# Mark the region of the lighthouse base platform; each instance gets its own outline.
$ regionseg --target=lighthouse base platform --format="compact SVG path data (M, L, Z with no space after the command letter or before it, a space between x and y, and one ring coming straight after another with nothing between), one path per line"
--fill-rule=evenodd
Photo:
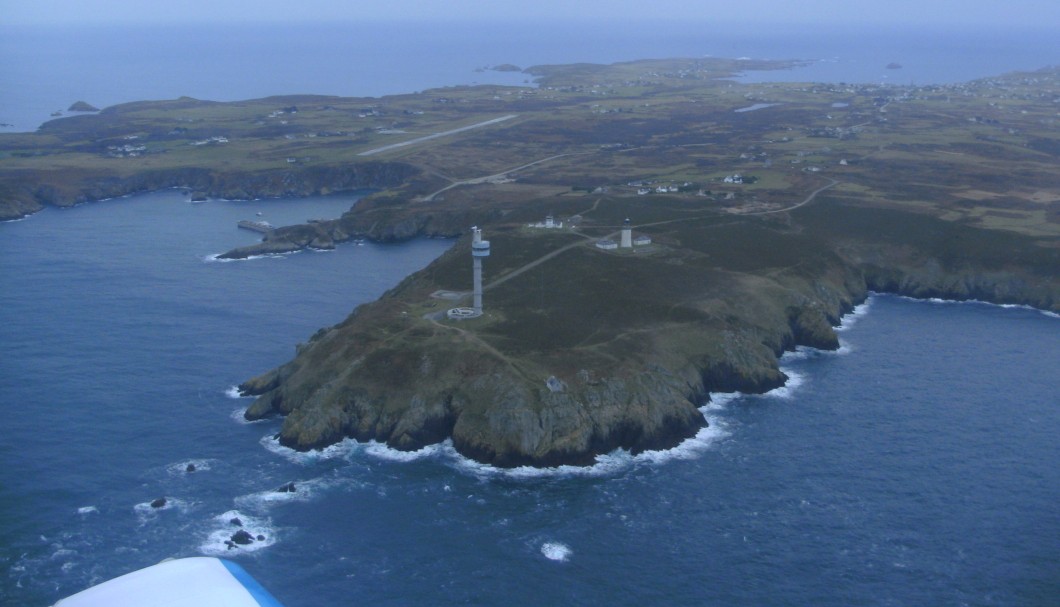
M482 316L482 312L473 308L460 307L449 309L446 313L447 317L452 320L466 320Z

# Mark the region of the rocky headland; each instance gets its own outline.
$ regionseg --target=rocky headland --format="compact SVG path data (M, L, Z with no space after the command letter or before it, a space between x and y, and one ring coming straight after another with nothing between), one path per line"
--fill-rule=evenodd
M441 319L431 293L439 289L468 288L469 244L464 242L375 302L358 308L345 322L316 333L291 362L240 385L241 392L258 397L245 413L248 420L283 414L280 443L298 450L320 448L347 438L381 441L399 450L413 450L447 439L465 456L499 466L587 464L597 455L621 448L635 452L673 447L707 424L698 409L713 392L765 392L786 382L777 357L799 345L831 350L840 346L833 326L871 291L1023 304L1060 312L1060 287L1052 270L1060 266L1060 251L1023 242L1018 238L893 211L861 208L833 200L795 212L787 220L716 217L657 235L652 250L628 255L601 253L587 240L546 265L487 290L488 313L481 319L459 322ZM568 242L499 223L492 238L498 254L486 264L514 271L519 262ZM925 243L878 230L885 224L897 229L911 221L941 235ZM948 239L981 242L978 254L954 256L944 250ZM537 301L541 282L547 282L549 292Z
M500 466L582 464L616 448L638 451L673 447L707 423L697 408L713 392L762 392L784 384L777 357L798 345L827 349L839 346L833 326L871 291L1027 305L1060 312L1060 179L1055 106L1060 70L1048 69L952 85L742 84L725 79L742 70L790 67L794 62L669 59L622 63L534 66L524 70L537 85L456 87L382 98L290 96L226 103L190 99L130 103L46 122L36 133L0 133L0 219L17 219L51 204L59 207L167 188L183 188L196 200L297 197L368 188L377 190L340 217L271 230L261 242L222 254L233 259L312 248L327 249L352 238L394 243L421 236L462 237L447 254L335 326L319 330L284 364L242 384L242 392L256 397L246 417L284 416L279 442L295 449L317 449L352 436L410 450L451 438L459 453ZM472 288L467 227L482 226L495 244L486 265L485 315L458 323L444 316ZM652 243L613 251L596 247L598 239L614 239L626 218ZM547 215L562 221L563 229L537 228Z

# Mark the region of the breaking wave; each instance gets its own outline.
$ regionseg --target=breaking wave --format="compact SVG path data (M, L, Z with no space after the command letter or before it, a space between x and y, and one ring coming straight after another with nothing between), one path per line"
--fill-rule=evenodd
M384 443L380 443L376 441L370 441L364 445L365 453L377 458L390 461L403 462L409 462L428 458L437 457L445 452L445 443L438 443L433 445L429 445L414 451L403 451L391 448Z
M234 421L243 425L248 425L262 423L269 421L269 418L262 418L254 420L248 420L244 417L248 407L242 407L231 411L230 418Z
M194 503L184 500L170 497L166 497L164 504L158 507L152 506L152 502L144 502L136 504L133 508L141 524L145 524L157 518L161 513L174 510L184 514L189 511Z
M177 462L166 467L167 473L172 476L184 476L195 473L209 471L211 468L211 462L216 460L202 459L192 459L178 462Z
M343 458L362 449L362 445L353 439L346 438L339 442L320 450L300 451L281 445L276 434L268 434L259 441L266 449L294 463L308 465L321 461Z
M237 510L231 510L212 518L212 528L207 537L198 547L200 553L209 556L231 556L235 554L254 552L276 544L276 531L270 519L251 516L244 514ZM240 531L245 531L249 539L243 539L246 543L240 543L234 540L234 535Z
M782 366L779 368L789 377L784 385L764 393L762 396L768 396L785 399L789 399L793 398L794 394L805 382L805 376L801 373L795 371L789 368Z
M326 489L331 484L323 479L315 479L306 481L293 481L274 489L257 492L235 498L235 504L239 507L255 511L259 511L277 504L308 501L317 495L322 489Z
M233 385L225 390L225 395L230 398L236 399L253 398L249 395L245 395L241 393L238 385Z
M1017 309L1037 312L1048 317L1055 318L1060 318L1060 314L1047 310L1036 308L1032 306L1021 304L998 304L976 299L960 300L936 298L921 299L903 295L894 295L900 299L917 302L945 305L979 305L1004 308L1005 309Z
M873 301L876 296L875 294L871 294L866 300L853 308L850 312L844 315L840 320L840 324L833 329L838 332L846 331L855 324L863 317L867 315L872 305Z
M566 562L572 554L572 550L565 544L557 542L545 542L540 549L541 552L547 559L560 562Z

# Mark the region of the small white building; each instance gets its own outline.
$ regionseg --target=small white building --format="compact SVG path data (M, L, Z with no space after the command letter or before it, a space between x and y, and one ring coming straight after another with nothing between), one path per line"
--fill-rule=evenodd
M596 242L595 246L600 249L605 250L614 250L618 249L618 243L613 240L609 239L603 239Z
M636 236L633 240L633 246L643 246L652 244L652 239L648 236L643 234Z
M548 215L543 222L540 222L528 224L528 227L540 229L562 229L564 226L564 222L555 220L554 216Z

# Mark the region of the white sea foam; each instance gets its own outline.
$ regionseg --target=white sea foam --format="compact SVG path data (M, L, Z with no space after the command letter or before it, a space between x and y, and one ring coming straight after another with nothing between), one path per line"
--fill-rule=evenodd
M320 492L341 481L333 479L318 478L304 481L297 480L291 482L294 486L295 491L280 491L279 487L242 496L235 498L235 503L238 507L254 511L260 511L272 506L285 503L309 501L319 494Z
M304 465L312 464L316 462L345 457L361 449L362 445L350 438L346 438L339 442L320 450L314 450L302 452L281 445L277 437L273 434L268 434L259 441L267 450L282 456L292 462Z
M637 465L657 465L673 460L687 460L699 457L721 440L730 435L723 421L708 414L724 408L727 403L744 395L738 393L713 393L709 402L699 409L709 423L694 436L669 449L646 451L634 455L627 450L621 449L597 456L591 466L564 465L546 468L526 466L511 468L501 468L472 460L458 453L449 439L411 452L397 450L377 441L363 443L347 438L322 450L302 452L283 446L272 433L261 438L260 444L268 450L300 465L311 465L317 462L350 457L360 452L381 460L404 463L425 459L435 459L460 471L481 478L498 478L525 479L551 477L595 477L610 476ZM299 491L294 494L269 491L252 494L239 498L238 504L245 507L309 498L312 490L323 481L318 480L295 484ZM796 374L795 384L802 380ZM304 485L308 493L301 493Z
M720 440L727 437L731 434L726 430L724 423L717 418L707 417L708 426L700 429L694 437L687 439L671 449L651 451L645 451L632 457L633 463L645 462L655 464L661 464L674 460L689 460L698 458L705 452L710 449Z
M158 508L151 507L151 502L145 502L134 505L134 509L141 523L144 524L153 520L161 513L172 510L176 510L179 512L187 512L192 507L192 503L178 498L166 497L166 503L162 506Z
M594 466L584 466L562 465L557 467L543 468L525 466L510 468L500 468L464 457L452 447L451 441L447 441L443 444L447 461L459 471L484 479L493 478L526 479L556 477L595 477L612 475L631 466L633 457L628 451L619 449L610 453L596 456Z
M717 411L725 408L733 401L745 395L738 392L713 392L709 394L710 400L699 409L705 413L709 411Z
M50 557L51 560L59 560L77 555L77 551L75 550L59 547Z
M380 443L376 441L369 441L365 446L365 453L377 458L390 461L405 462L409 462L421 459L439 456L445 452L443 443L426 446L418 450L412 451L403 451L391 448L384 443Z
M243 258L233 259L223 259L220 257L223 253L210 254L202 257L202 261L205 263L219 263L240 262L261 259L283 259L287 256L298 252L300 251L291 251L293 252L281 253L274 253L259 255L254 255Z
M225 394L228 398L235 399L254 398L249 395L245 395L240 392L239 386L234 385L229 387L225 390Z
M179 462L169 465L166 469L169 474L175 476L184 476L188 474L193 474L199 472L209 471L211 468L211 460L205 459L193 459ZM194 466L194 471L188 472L188 465Z
M821 350L805 346L797 346L795 350L784 352L780 359L781 363L808 359L816 355Z
M77 509L78 514L85 515L99 512L97 506L84 506L86 507L81 507Z
M709 426L700 429L696 435L669 449L644 451L635 455L624 449L617 449L609 453L596 456L594 464L589 466L564 465L545 468L526 466L511 468L500 468L472 460L461 455L453 447L450 440L441 444L442 454L458 470L482 478L497 478L522 479L568 477L602 477L614 475L637 465L659 465L670 461L695 459L710 449L720 440L730 435L722 421L716 418L706 416L707 406L701 409L707 419Z
M769 396L779 398L788 399L793 398L794 394L803 383L805 379L802 374L782 366L780 370L787 375L788 379L783 386L776 388L765 393L763 396Z
M550 560L561 562L565 562L570 558L572 551L567 545L557 542L546 542L541 546L540 550L543 555Z
M870 293L870 296L862 303L854 307L852 311L846 314L842 317L839 325L833 328L835 331L840 332L847 330L857 322L861 318L865 316L870 310L875 295Z
M237 510L231 510L213 518L211 522L212 529L203 543L199 545L199 552L208 556L230 556L234 554L254 552L276 544L276 532L270 519L246 515ZM225 543L231 541L232 535L241 529L253 536L254 541L245 545ZM230 521L237 518L241 521L242 526L234 524ZM259 536L265 538L259 540Z
M815 348L808 346L797 346L795 350L783 353L780 359L781 364L825 356L832 356L849 354L852 350L850 346L842 340L839 341L840 347L834 350L826 350Z
M229 416L234 421L243 425L248 425L269 422L270 418L262 418L254 420L246 420L245 414L249 407L242 407L232 411Z
M901 295L896 295L900 299L916 302L925 302L940 305L979 305L1004 308L1005 309L1019 309L1037 312L1049 317L1060 318L1060 314L1026 305L1020 304L998 304L976 299L960 300L936 298L922 299Z

